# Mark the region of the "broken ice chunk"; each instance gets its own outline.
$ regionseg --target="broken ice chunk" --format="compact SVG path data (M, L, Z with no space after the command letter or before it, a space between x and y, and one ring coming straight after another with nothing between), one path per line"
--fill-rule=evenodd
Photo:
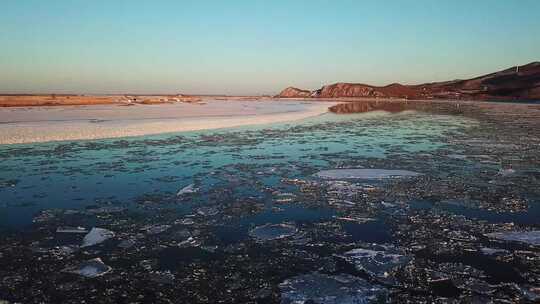
M198 190L199 189L194 187L196 186L194 184L190 184L190 185L184 187L177 192L177 196L181 196L187 194L192 194L197 192Z
M369 217L365 216L346 216L342 217L334 216L337 220L350 222L354 222L360 224L366 223L369 222L376 221L376 219L374 218Z
M126 249L130 248L136 244L136 240L131 238L127 238L129 239L122 240L117 246L121 248Z
M249 232L250 236L260 241L267 241L271 240L282 239L293 235L297 233L298 231L297 227L291 224L267 224L260 226L256 227Z
M360 193L367 192L372 190L371 188L367 188L363 185L353 184L349 182L345 181L327 181L328 188L327 193L332 196L344 197L351 198Z
M148 274L150 280L157 283L162 284L167 284L171 285L174 284L175 277L174 273L173 275L170 271L153 271Z
M475 278L466 278L468 279L460 280L455 280L453 281L457 287L464 290L468 290L478 294L489 295L493 294L496 290L496 286L490 284L482 280Z
M448 154L447 157L450 158L461 160L463 160L467 159L467 156L462 154Z
M58 233L88 233L88 230L83 227L77 227L65 226L61 226L63 227L58 227L56 231Z
M153 235L161 233L166 231L167 230L172 226L170 225L165 224L163 225L157 225L158 224L154 225L146 226L140 229L144 231L148 234Z
M279 191L276 195L279 197L275 199L275 202L279 204L287 203L291 203L292 202L296 199L296 195L292 193L279 193Z
M317 172L315 175L320 178L327 179L383 179L396 178L417 177L423 174L415 172L406 170L398 170L376 169L333 169L331 170L325 170Z
M371 276L376 278L385 280L391 276L391 272L413 260L411 256L402 253L392 246L375 246L372 248L358 248L349 251L340 256L353 265L359 270L364 271Z
M118 213L122 212L126 210L126 208L117 206L102 206L104 207L95 208L91 208L86 210L88 213L93 214L99 214L114 213Z
M202 216L214 216L218 214L219 212L219 211L216 207L210 206L205 206L197 209L197 214L201 215Z
M41 223L50 221L57 217L57 216L59 212L56 210L42 210L44 211L40 211L35 217L34 215L33 222L36 223Z
M188 237L187 239L178 243L177 246L182 248L191 247L197 247L201 245L202 243L201 241L193 237Z
M519 291L522 293L523 297L532 303L536 303L540 302L540 287L526 285L524 286L518 286Z
M114 232L111 231L106 229L94 227L88 234L84 237L83 242L81 247L87 247L96 245L101 243L115 236Z
M491 256L494 255L505 254L509 253L508 251L504 249L501 249L484 247L479 250L485 255Z
M311 273L290 278L278 285L281 291L281 303L285 304L300 303L334 304L343 303L362 303L385 302L387 295L387 289L372 284L363 279L346 274L332 275L334 276L318 273Z
M506 241L511 241L524 243L532 245L540 245L540 230L536 230L532 231L521 231L523 232L516 231L498 232L485 234L487 237L499 240Z
M499 175L503 176L503 177L512 175L516 173L516 171L515 170L511 168L506 168L508 169L500 169L498 173Z
M71 255L79 249L79 247L75 245L66 245L64 246L60 246L52 248L49 252L53 254L54 256L59 257Z
M104 275L112 270L112 268L104 263L99 257L94 259L90 260L80 263L78 266L65 269L64 271L67 272L77 274L85 277L92 278Z

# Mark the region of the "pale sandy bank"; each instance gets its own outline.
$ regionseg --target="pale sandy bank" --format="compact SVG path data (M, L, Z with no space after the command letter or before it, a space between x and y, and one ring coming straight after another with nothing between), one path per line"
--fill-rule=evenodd
M121 106L117 105L69 106L18 108L0 108L0 144L8 144L87 139L113 138L198 130L224 128L260 124L278 123L299 120L322 114L328 111L328 107L336 104L329 102L275 101L227 101L205 100L203 104L192 104L182 103L154 105Z

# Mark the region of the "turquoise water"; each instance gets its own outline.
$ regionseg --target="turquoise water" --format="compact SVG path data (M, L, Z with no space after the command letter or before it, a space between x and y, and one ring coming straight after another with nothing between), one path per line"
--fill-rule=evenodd
M236 167L243 166L260 173L255 175L264 185L273 186L283 177L298 177L359 158L386 158L395 154L429 152L444 145L444 133L456 131L473 122L464 118L447 116L435 116L412 112L393 114L382 112L371 112L361 114L343 115L327 114L293 123L257 126L129 138L85 141L40 143L21 145L5 145L0 147L0 182L17 181L15 186L6 185L0 189L0 221L3 228L22 228L31 223L32 216L39 210L55 208L78 209L105 202L125 206L132 206L136 199L146 194L174 194L180 187L196 182L204 193L220 185L219 177L224 174L243 175ZM237 185L238 191L255 191L246 185Z

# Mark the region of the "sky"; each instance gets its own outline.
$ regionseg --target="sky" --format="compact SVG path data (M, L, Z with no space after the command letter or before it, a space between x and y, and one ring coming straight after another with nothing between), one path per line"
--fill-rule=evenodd
M103 0L1 0L0 19L0 93L83 93L87 94L138 93L228 94L233 95L275 94L287 86L314 89L334 82L356 82L382 85L397 82L408 84L473 77L513 66L540 60L540 1L536 0L413 0L375 1L345 0L223 0L171 1Z

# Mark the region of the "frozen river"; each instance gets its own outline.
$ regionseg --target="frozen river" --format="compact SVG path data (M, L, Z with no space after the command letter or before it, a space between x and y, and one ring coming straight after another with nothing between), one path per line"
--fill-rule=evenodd
M8 145L0 145L0 300L59 303L92 299L92 302L121 301L208 303L219 299L223 302L296 303L311 300L317 303L361 303L373 301L434 301L447 297L466 302L499 300L533 301L539 297L540 250L538 246L540 179L540 138L538 109L526 106L437 104L386 109L378 104L348 108L332 113L258 125L121 138Z

